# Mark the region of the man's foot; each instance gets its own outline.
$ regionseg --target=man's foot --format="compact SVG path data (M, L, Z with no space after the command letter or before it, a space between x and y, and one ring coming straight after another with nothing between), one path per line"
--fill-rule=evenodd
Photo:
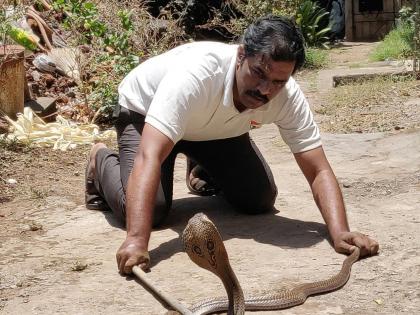
M99 194L94 184L95 172L95 167L96 155L99 149L106 148L106 145L102 143L97 143L92 147L90 151L86 168L85 173L85 200L86 208L92 210L103 210L107 207L106 203L103 199Z
M216 195L220 190L216 185L210 175L199 165L189 159L188 158L187 167L186 182L187 186L191 193L196 195L203 196L209 196Z

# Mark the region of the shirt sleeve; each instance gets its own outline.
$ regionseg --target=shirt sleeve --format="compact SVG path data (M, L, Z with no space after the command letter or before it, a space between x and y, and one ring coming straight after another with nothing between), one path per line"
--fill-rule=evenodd
M286 87L287 99L278 118L275 122L280 132L281 136L285 142L290 148L293 153L297 153L307 151L318 147L322 145L319 129L314 120L314 118L307 101L303 93L297 83L291 78Z
M175 143L182 139L187 127L188 122L193 113L200 110L200 108L208 99L208 91L211 90L211 78L214 74L211 68L206 65L202 65L192 62L192 64L185 66L177 66L166 74L160 83L156 91L149 109L146 114L145 122L149 123L167 136Z

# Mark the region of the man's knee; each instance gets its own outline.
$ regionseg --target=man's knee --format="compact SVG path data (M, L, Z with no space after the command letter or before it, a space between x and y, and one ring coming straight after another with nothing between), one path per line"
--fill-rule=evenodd
M157 202L155 206L153 214L153 218L152 227L155 228L159 227L164 222L167 217L169 213L170 207L166 202Z
M153 214L152 227L155 228L159 227L164 222L167 217L169 213L170 207L165 203L159 203L155 206ZM114 215L118 221L119 220L122 224L126 225L126 215L125 211L113 211Z
M277 195L277 190L275 187L272 189L264 192L259 194L260 195L253 194L249 196L244 196L237 200L232 202L236 209L240 212L248 214L260 214L267 213L273 211L274 207L275 200Z

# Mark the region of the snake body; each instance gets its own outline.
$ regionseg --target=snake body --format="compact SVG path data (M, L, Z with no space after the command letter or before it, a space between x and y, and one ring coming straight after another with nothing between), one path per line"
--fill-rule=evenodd
M212 298L202 301L194 305L190 309L193 314L209 314L228 310L228 314L243 314L245 310L249 311L264 310L276 310L288 308L304 303L308 296L319 294L336 290L345 285L349 278L352 264L359 259L360 252L358 248L349 256L344 261L341 269L339 273L329 279L310 283L306 283L298 285L290 289L280 291L260 296L249 296L245 298L236 276L231 268L226 250L220 235L215 226L204 214L199 213L190 219L186 227L183 232L182 237L184 248L191 260L201 267L211 271L221 279L227 292L228 297Z

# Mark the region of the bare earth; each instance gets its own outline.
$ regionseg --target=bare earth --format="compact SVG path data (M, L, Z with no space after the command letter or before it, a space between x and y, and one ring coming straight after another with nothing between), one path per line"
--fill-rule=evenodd
M126 235L124 229L114 221L111 214L86 210L83 204L83 176L87 147L80 147L75 151L62 153L43 149L16 151L0 150L1 179L0 184L0 314L164 314L168 309L133 278L119 276L115 261L115 253ZM345 256L335 253L328 240L328 234L314 202L308 185L274 126L265 126L251 133L272 169L279 191L275 213L252 217L238 214L220 197L195 197L189 194L185 185L185 159L180 156L175 172L173 209L164 227L153 232L151 242L152 272L147 275L160 289L189 306L205 298L225 294L222 285L216 277L193 264L182 250L179 236L188 219L196 212L204 212L215 222L225 241L232 265L246 294L260 294L301 283L324 279L338 271ZM281 311L263 312L267 314L414 314L420 313L420 246L418 240L420 228L420 128L415 127L389 132L338 134L323 133L324 147L342 188L352 229L367 233L380 242L380 255L359 261L354 265L351 278L345 287L335 292L309 298L304 305ZM4 181L11 178L16 179L18 184L8 186ZM410 101L417 109L420 103L418 98Z

